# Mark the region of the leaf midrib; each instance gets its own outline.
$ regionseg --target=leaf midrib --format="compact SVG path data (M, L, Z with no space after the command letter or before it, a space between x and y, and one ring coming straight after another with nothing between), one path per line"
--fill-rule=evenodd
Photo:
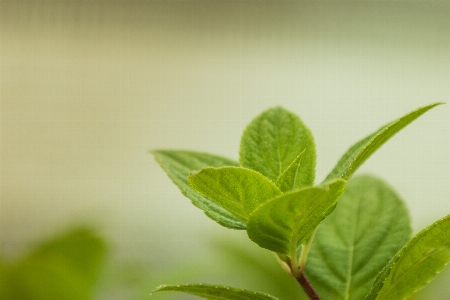
M301 215L300 219L299 217L298 217L294 224L292 231L292 234L290 238L290 243L292 246L295 242L296 247L297 246L298 240L298 232L302 223L304 215ZM320 202L323 198L327 196L327 194L323 194L319 196L316 196L315 198L316 206L313 207L309 210L312 211L316 210L317 206L317 202Z
M280 141L279 127L279 123L278 121L275 125L276 131L277 148L278 160L278 174L276 174L276 178L278 178L281 176L282 172L281 151L280 153L281 148Z
M242 195L238 188L239 195L242 199L237 198L222 184L218 181L219 185L221 188L223 194L219 195L225 200L230 199L238 209L239 208L245 215L239 212L232 212L228 209L223 206L223 203L218 203L213 200L208 196L202 194L198 194L205 198L229 212L240 220L244 222L248 221L249 213L245 207L243 202L247 201L246 200L245 193L243 198ZM242 188L242 185L239 179L235 174L229 173L228 175L236 179L235 180ZM216 190L205 183L205 187L210 191L214 191ZM208 174L204 174L211 180L217 179L209 174Z
M291 188L294 189L297 185L297 181L299 170L303 159L304 153L305 155L306 148L301 152L300 156L301 154L301 156L297 165L293 181L292 186Z

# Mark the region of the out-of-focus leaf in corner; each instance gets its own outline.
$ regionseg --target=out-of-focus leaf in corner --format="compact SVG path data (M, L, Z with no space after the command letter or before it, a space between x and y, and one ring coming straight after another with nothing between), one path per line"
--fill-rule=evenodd
M25 258L17 262L3 265L1 269L0 294L0 299L7 300L19 299L26 300L48 300L55 299L76 300L91 299L93 287L98 277L101 265L106 249L105 242L90 229L86 228L78 228L41 244Z

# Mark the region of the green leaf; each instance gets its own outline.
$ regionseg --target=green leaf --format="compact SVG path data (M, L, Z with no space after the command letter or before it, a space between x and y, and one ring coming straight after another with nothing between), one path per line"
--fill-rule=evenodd
M387 141L398 132L420 116L432 108L443 103L435 103L430 105L420 108L380 128L380 129L366 137L355 144L344 154L332 171L327 177L325 181L337 178L349 179L360 166L377 150Z
M320 224L317 231L310 250L306 266L306 273L312 284L320 296L324 299L361 300L369 292L378 273L389 261L395 253L405 245L411 236L410 220L407 209L398 195L386 184L375 177L366 175L367 176L357 176L349 181L346 189L333 213Z
M316 156L314 139L310 131L300 119L298 116L280 107L275 107L264 112L257 117L248 125L243 134L240 147L240 162L242 166L256 170L276 183L279 178L294 161L300 153L306 149L302 159L302 162L297 171L296 188L313 185L315 177Z
M92 288L97 280L105 252L105 242L87 228L79 228L41 244L25 258L16 263L3 266L0 284L0 299L7 300L13 300L17 299L28 300L60 299L75 300L92 299Z
M240 167L223 167L219 168L206 168L197 173L191 173L188 182L193 190L213 201L233 214L239 219L246 223L251 212L262 203L281 194L279 188L271 181L259 173L253 170Z
M370 293L367 295L366 300L379 300L384 299L401 300L407 298L420 289L433 279L445 266L450 260L450 214L446 217L439 220L419 233L404 247L400 250L378 275Z
M278 299L270 295L263 293L240 289L224 286L220 286L201 284L188 284L186 285L162 285L156 288L151 294L162 291L175 291L182 292L198 296L204 299L211 300L274 300L278 300Z
M151 152L157 161L170 178L178 187L185 196L191 200L194 205L204 211L207 216L221 225L233 229L245 229L246 227L244 223L222 207L208 199L200 195L189 187L187 180L191 171L201 169L207 167L238 166L237 162L221 157L205 153L189 151L173 150L156 150Z
M340 195L344 192L346 181L341 179L337 179L327 183L322 186L309 187L284 194L261 205L251 214L247 226L247 232L250 239L262 247L283 254L290 255L292 251L292 246L298 248L301 244L309 238L319 224L327 215L331 213Z
M282 192L287 192L297 188L301 188L303 185L301 179L299 175L299 171L301 166L302 159L306 150L305 148L291 164L281 175L278 179L276 184Z

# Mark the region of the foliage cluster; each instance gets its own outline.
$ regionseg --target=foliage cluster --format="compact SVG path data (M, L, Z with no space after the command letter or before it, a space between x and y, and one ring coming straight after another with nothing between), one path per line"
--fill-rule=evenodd
M152 152L157 161L180 190L187 197L210 218L225 227L237 230L246 230L249 238L262 248L272 251L284 270L297 281L310 299L363 299L370 300L391 299L395 300L406 299L429 282L450 261L450 215L437 221L412 238L409 215L402 199L383 181L373 176L352 176L365 161L390 138L427 111L442 103L436 103L418 109L382 127L350 147L322 183L315 185L316 154L314 138L309 129L298 116L280 107L271 108L258 116L248 125L242 136L238 162L211 154L176 150L156 150ZM277 298L264 293L228 287L199 284L182 285L162 285L152 292L167 291L179 291L209 299L272 300Z

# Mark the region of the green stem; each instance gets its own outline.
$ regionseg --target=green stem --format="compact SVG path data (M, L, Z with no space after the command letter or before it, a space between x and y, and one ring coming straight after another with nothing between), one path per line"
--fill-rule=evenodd
M301 274L300 270L299 270L297 250L297 240L295 237L292 242L291 240L291 251L290 260L292 275L295 278L299 278Z
M299 261L299 267L302 272L305 270L306 263L307 257L308 254L313 240L316 232L317 230L317 226L316 228L309 239L306 242L302 247L302 250Z
M290 260L287 256L277 253L273 253L276 259L284 271L290 276L292 276L292 273L290 264Z
M291 269L292 275L297 281L305 292L309 299L314 300L320 300L319 296L307 278L304 271L305 269L307 257L309 251L316 232L317 230L317 226L316 228L310 237L306 242L306 243L302 245L302 250L299 261L297 254L297 249L296 247L298 241L294 240L291 245Z

